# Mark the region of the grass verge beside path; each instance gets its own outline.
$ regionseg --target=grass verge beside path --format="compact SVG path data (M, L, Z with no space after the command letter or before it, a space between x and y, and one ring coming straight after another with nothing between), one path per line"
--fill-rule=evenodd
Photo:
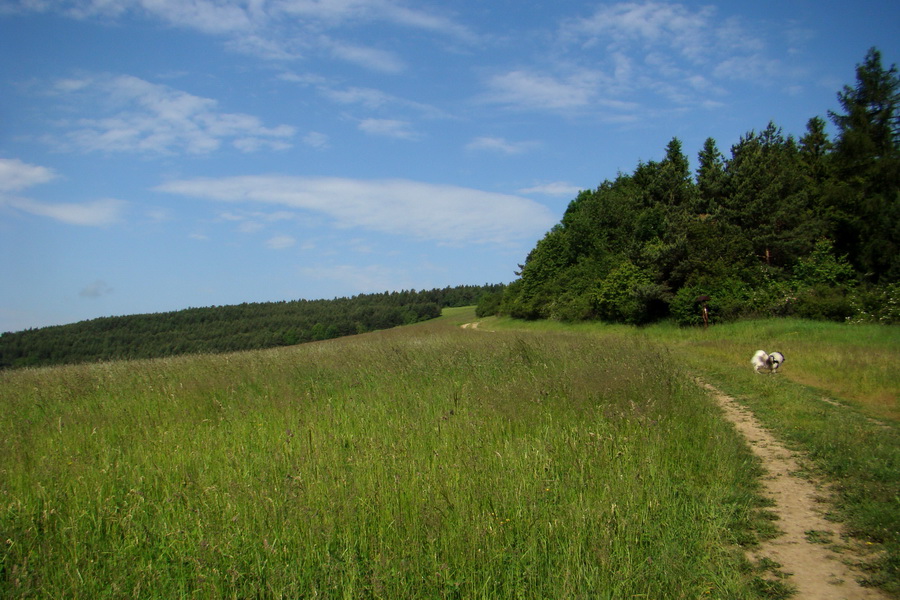
M556 332L483 334L456 326L468 313L451 310L443 321L361 336L270 351L0 372L0 597L114 598L118 597L569 598L760 598L738 544L753 541L757 462L671 354L639 337L610 339Z
M788 319L773 319L721 325L703 329L658 325L639 329L598 324L563 325L546 322L527 323L502 319L485 321L481 327L504 330L525 328L533 331L568 330L603 338L631 336L660 342L691 371L703 377L753 410L758 419L782 440L806 452L813 463L809 467L832 483L836 504L833 517L841 521L873 551L873 561L868 566L869 582L900 597L900 403L900 327L837 324ZM756 349L783 351L787 359L779 375L755 375L748 360Z

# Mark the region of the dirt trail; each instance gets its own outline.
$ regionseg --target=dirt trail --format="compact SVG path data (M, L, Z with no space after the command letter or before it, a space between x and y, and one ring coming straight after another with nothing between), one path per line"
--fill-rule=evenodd
M777 526L784 532L781 536L762 544L750 557L754 562L764 557L780 563L779 571L792 575L785 581L796 588L796 594L791 598L802 600L886 600L890 597L877 589L862 587L857 581L861 574L844 563L857 563L864 560L844 544L840 525L826 520L823 515L823 493L813 481L797 476L800 467L792 453L762 427L752 414L734 400L709 384L699 382L712 393L728 418L745 438L755 454L761 459L768 476L763 478L764 494L776 503L770 510L778 516ZM840 554L830 547L833 543L841 546Z

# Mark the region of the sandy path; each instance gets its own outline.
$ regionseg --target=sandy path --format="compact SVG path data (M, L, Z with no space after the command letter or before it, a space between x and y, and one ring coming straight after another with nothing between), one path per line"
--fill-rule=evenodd
M701 382L702 386L710 391L724 411L726 417L747 440L754 453L762 460L767 476L763 478L764 494L776 503L770 510L779 516L777 524L784 534L763 544L749 556L754 562L765 557L780 563L780 571L792 575L785 581L795 587L797 593L791 598L806 600L839 600L886 599L890 597L876 589L863 587L856 582L861 575L844 562L854 563L861 560L853 551L844 547L840 525L826 520L823 515L823 493L812 481L797 476L800 467L792 453L762 427L752 414L733 399L712 386ZM807 532L815 532L812 537L828 540L824 543L811 542ZM832 543L842 545L840 554L829 548Z

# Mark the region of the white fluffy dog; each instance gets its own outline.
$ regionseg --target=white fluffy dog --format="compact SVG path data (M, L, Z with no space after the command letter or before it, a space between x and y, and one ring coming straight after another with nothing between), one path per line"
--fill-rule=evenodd
M757 373L759 373L764 369L771 373L776 373L779 367L785 360L784 356L779 352L773 352L769 354L762 350L758 350L754 355L750 361Z

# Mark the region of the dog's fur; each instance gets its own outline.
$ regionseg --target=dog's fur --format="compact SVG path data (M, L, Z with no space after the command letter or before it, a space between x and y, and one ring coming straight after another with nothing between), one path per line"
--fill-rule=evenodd
M750 361L757 373L759 373L764 369L771 373L775 373L785 360L784 356L779 352L773 352L770 354L762 350L758 350L754 355Z

